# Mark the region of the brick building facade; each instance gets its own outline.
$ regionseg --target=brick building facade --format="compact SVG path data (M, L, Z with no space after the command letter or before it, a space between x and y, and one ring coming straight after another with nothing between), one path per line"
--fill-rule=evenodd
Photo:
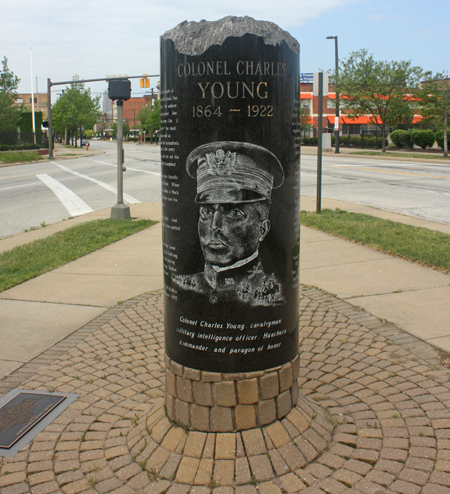
M350 119L347 114L348 112L345 107L345 99L340 99L340 117L339 121L340 135L360 135L362 132L372 134L376 134L380 135L380 129L373 122L371 116L367 115L361 116L355 119ZM313 83L300 83L300 96L301 106L309 109L311 117L312 128L302 133L305 136L316 136L318 132L318 119L319 97L313 95ZM333 133L334 129L336 109L334 102L336 98L336 94L333 87L329 84L328 91L328 95L323 97L323 115L322 124L324 133ZM413 124L418 123L422 117L418 115L414 115Z
M34 108L35 112L41 111L43 115L43 120L47 120L48 109L47 98L47 93L34 93ZM19 93L16 103L19 106L23 105L28 111L32 112L32 97L31 93Z

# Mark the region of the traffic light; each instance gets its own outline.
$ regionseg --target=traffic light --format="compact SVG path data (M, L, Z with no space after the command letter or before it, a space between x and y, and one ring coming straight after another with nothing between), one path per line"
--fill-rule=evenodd
M147 78L147 74L143 74L143 76L140 80L140 87L143 88L149 88L150 86L150 80L151 79Z

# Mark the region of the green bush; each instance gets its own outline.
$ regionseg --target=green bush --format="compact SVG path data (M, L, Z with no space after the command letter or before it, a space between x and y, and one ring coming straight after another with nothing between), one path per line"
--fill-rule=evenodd
M378 136L378 142L377 149L381 149L382 147L382 143L383 141L381 136ZM388 139L389 138L385 137L385 147L389 146L388 145ZM377 142L377 139L376 140Z
M304 137L302 140L302 144L308 146L317 145L317 137Z
M441 149L444 149L444 131L442 130L440 130L435 133L435 138L438 145ZM450 133L447 129L447 149L450 149Z
M350 145L356 147L361 146L361 138L358 136L351 136L350 139Z
M411 139L414 144L424 149L429 148L427 147L432 147L435 141L435 133L431 130L421 130L417 129L411 131Z
M369 136L371 137L366 136L365 135L364 140L365 147L374 148L376 147L376 140L375 136Z
M393 132L389 135L389 136L394 144L396 146L402 149L409 148L413 148L414 143L413 142L411 136L411 132L410 130L404 131L406 130L397 130Z
M22 113L21 119L19 125L21 132L33 133L32 118L32 111L27 111ZM43 115L42 111L35 111L35 123L36 133L41 132L41 127L43 119Z
M6 144L0 145L0 151L16 151L29 150L40 149L40 145L32 143L28 143L26 144L8 145Z

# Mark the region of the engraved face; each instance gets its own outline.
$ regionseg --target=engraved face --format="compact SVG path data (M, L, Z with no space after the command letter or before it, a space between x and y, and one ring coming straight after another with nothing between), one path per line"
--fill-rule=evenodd
M251 203L213 203L200 205L198 229L200 242L204 257L210 264L222 267L230 266L241 260L246 259L258 250L259 245L270 229L270 220L261 220L260 215L256 207Z

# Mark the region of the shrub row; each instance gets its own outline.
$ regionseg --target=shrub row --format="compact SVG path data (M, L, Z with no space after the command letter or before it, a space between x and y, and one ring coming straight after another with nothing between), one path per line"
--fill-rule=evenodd
M359 136L340 136L339 141L341 146L348 146L350 141L350 146L356 147L375 148L382 148L382 140L380 136L377 138L370 134L363 137ZM318 137L306 137L302 139L302 145L318 145ZM335 145L335 137L333 134L332 139L332 144ZM387 140L385 140L385 141L387 145Z
M442 149L444 149L444 131L442 130L440 130L435 133L435 135L436 141L438 146ZM450 133L448 129L447 132L447 149L450 149Z
M436 143L442 150L444 146L444 133L442 129L435 133L431 130L420 130L414 129L412 130L397 130L389 134L389 136L395 146L404 149L412 149L415 144L423 149L430 148ZM382 148L382 140L380 136L377 138L370 134L368 134L363 137L355 135L349 136L340 136L340 145L347 146L371 148ZM314 137L306 137L302 138L302 145L311 146L316 146L318 143L318 136ZM450 131L447 135L448 150L450 148ZM332 134L332 144L335 145L335 136ZM388 142L386 138L385 142L387 147Z
M403 149L412 148L415 144L423 149L430 148L437 142L438 146L443 149L444 134L442 130L435 133L431 130L397 130L389 134L389 136L395 146ZM447 142L450 143L449 135L447 135Z
M17 145L8 145L6 144L0 145L0 151L12 151L27 150L40 149L40 147L38 144L28 143L27 144Z

